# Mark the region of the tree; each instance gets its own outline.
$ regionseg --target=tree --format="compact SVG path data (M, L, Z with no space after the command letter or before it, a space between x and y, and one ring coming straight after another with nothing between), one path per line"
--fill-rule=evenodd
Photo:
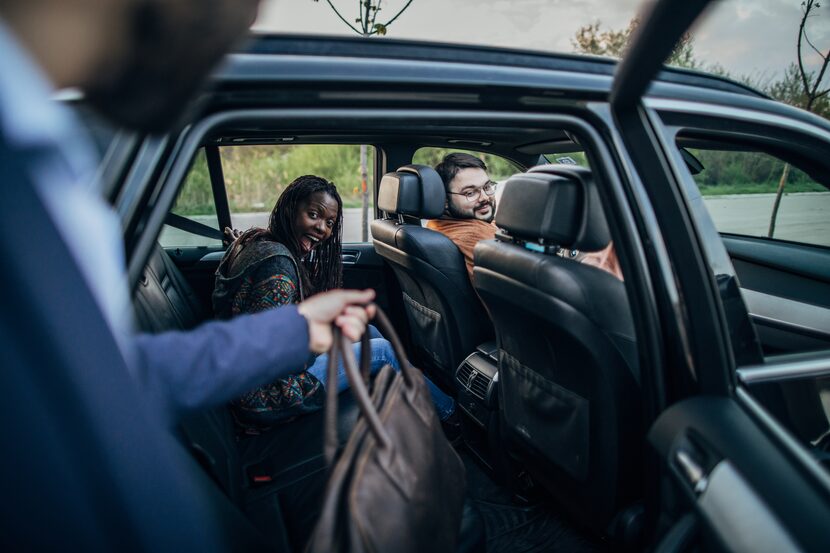
M331 0L326 0L326 2L339 18L344 23L356 33L362 36L386 35L388 27L409 7L413 0L408 0L402 8L397 13L384 23L377 23L377 17L382 9L381 5L384 0L357 0L359 16L353 20L357 26L353 25L334 5ZM314 0L316 3L320 0Z
M603 30L600 21L580 27L571 42L576 51L591 54L622 58L636 29L640 23L640 19L636 17L629 22L628 28L615 30ZM700 68L701 64L694 55L693 42L689 33L684 33L679 42L672 51L665 64L688 68Z
M377 19L382 9L383 0L357 0L358 14L353 24L336 8L331 0L325 1L343 23L357 34L365 37L376 36L385 36L389 27L411 4L414 0L409 0L390 18L386 22L378 23ZM362 208L362 239L365 243L368 239L368 209L369 201L368 186L367 149L366 145L361 145L360 152L361 187L363 197Z
M807 24L810 19L816 17L821 6L818 0L806 0L801 3L802 15L798 29L797 44L797 63L790 67L781 81L772 87L771 93L779 95L780 99L811 112L827 117L829 112L828 105L828 94L830 94L830 87L820 89L830 62L830 46L825 54L815 46L808 36ZM786 164L781 175L774 202L768 230L768 237L773 238L776 221L781 199L790 171L790 165ZM818 73L807 71L804 64L804 46L805 42L822 60Z

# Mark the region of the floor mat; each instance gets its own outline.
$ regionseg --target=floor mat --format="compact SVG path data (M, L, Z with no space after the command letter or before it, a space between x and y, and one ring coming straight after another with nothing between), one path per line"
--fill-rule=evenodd
M543 552L586 553L602 552L606 550L604 544L585 535L574 528L547 506L542 504L527 506L515 505L511 500L512 496L509 491L491 480L469 453L461 452L461 456L467 469L468 495L478 509L484 521L488 553L539 553Z

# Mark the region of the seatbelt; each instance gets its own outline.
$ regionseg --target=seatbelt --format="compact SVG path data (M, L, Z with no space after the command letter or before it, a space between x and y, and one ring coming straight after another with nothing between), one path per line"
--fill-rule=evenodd
M205 237L222 241L226 238L223 233L219 230L199 222L176 214L171 212L166 215L165 224L183 231Z

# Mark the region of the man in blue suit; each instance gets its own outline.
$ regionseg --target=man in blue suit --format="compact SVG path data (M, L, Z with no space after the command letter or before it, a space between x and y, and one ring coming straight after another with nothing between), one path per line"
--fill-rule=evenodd
M119 126L153 132L180 118L185 104L210 69L253 20L258 0L0 0L0 257L4 262L0 286L5 296L0 320L1 386L6 400L0 402L4 458L0 465L0 487L3 497L0 550L12 550L24 542L32 550L60 547L81 550L221 550L226 536L206 521L216 520L190 462L169 431L181 415L195 409L218 405L302 365L310 354L326 351L332 342L331 323L337 324L350 339L357 339L365 328L372 291L334 291L293 306L223 322L211 322L191 331L139 336L132 332L121 230L117 218L92 184L96 161L83 129L68 110L50 99L56 89L80 88L90 104Z

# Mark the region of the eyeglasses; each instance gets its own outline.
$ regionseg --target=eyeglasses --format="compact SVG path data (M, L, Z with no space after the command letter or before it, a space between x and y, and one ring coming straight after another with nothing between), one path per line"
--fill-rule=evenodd
M482 191L484 192L486 196L494 196L496 189L496 182L490 181L483 185L460 193L448 192L448 194L464 196L468 201L472 202L477 199Z

